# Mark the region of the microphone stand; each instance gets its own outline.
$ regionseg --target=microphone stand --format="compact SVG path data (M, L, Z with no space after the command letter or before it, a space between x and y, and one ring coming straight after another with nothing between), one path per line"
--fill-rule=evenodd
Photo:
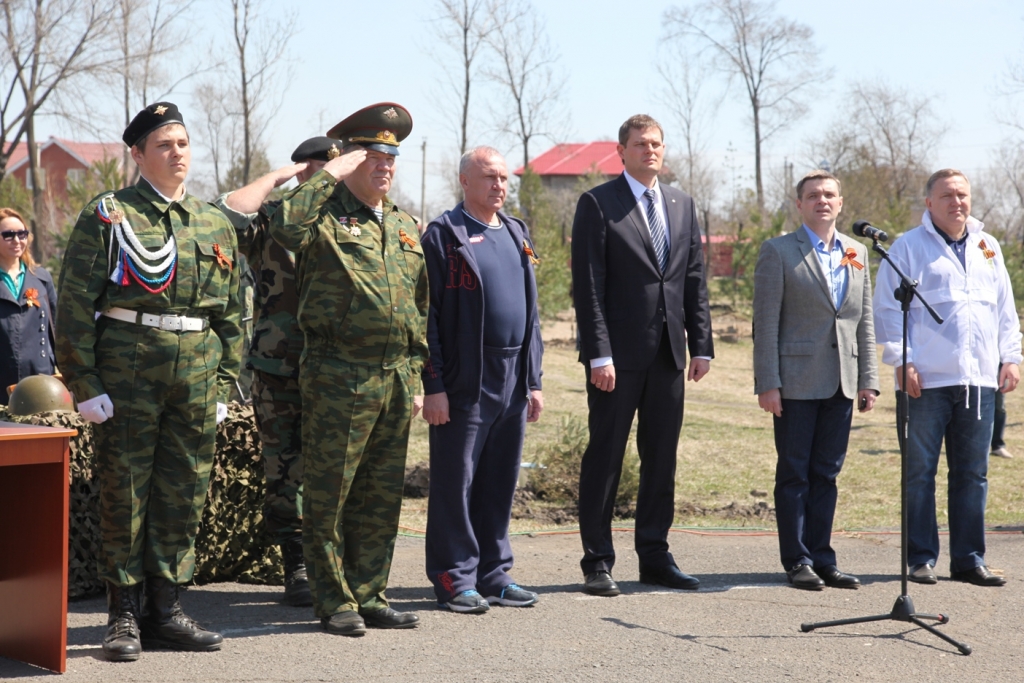
M965 643L960 642L941 632L925 620L934 621L941 625L949 622L949 615L917 613L911 598L908 594L908 520L907 497L907 443L909 423L909 395L907 391L907 365L908 321L910 305L915 295L938 325L944 322L917 290L918 281L908 279L890 258L888 253L879 243L877 235L874 239L873 249L890 266L899 277L901 283L894 293L896 300L900 301L903 316L902 343L902 387L897 393L897 411L898 433L901 461L901 592L890 613L885 614L814 623L801 623L801 631L806 633L821 628L886 620L900 621L913 623L954 646L964 655L970 655L973 649Z

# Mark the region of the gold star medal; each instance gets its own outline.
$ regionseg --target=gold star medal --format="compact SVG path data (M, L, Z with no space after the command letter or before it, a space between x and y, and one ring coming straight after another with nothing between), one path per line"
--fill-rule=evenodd
M161 116L164 115L168 108L168 107L163 105L160 105L154 108L154 114Z

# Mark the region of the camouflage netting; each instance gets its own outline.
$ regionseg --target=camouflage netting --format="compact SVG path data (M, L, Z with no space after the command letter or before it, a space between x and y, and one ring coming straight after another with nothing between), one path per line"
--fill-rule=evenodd
M284 578L279 548L267 544L264 538L262 515L264 484L260 443L256 430L251 406L231 403L227 419L218 428L216 457L211 478L209 496L196 544L197 563L195 582L233 581L280 584ZM96 576L99 522L96 502L98 495L92 476L92 427L76 413L46 413L24 417L11 416L0 405L0 420L37 425L78 429L79 434L70 443L69 567L68 598L82 597L102 590L102 584Z

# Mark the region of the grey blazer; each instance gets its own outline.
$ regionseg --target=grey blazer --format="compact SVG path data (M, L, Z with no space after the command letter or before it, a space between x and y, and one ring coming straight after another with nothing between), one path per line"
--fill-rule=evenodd
M878 371L872 313L872 298L867 247L852 238L841 236L844 249L856 249L856 261L864 265L863 270L847 264L848 282L846 294L837 312L826 279L806 231L802 227L792 233L765 241L761 247L755 271L754 308L754 370L756 395L779 387L784 399L810 400L831 398L840 387L845 397L854 398L859 390L870 389L879 392Z

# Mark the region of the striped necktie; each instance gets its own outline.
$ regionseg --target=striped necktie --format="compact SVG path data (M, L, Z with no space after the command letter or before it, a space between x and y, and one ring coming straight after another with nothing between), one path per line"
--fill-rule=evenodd
M646 210L649 228L655 252L661 272L664 272L667 266L669 252L666 232L662 220L655 207L656 197L655 193L653 189L648 189L643 193L647 200Z

